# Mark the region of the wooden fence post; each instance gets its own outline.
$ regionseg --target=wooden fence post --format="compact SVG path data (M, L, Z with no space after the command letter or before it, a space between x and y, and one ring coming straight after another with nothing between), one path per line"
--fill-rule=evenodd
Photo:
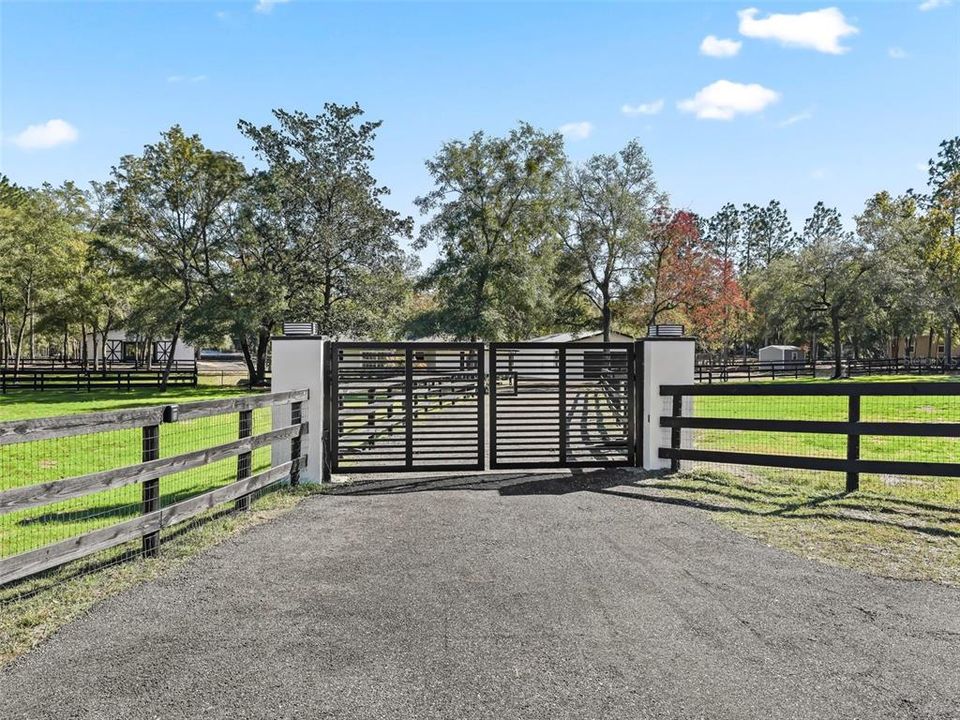
M299 459L301 455L301 437L298 436L291 439L291 445L290 456L293 463L291 467L290 480L291 487L299 485L300 479L300 466ZM295 402L291 404L291 425L298 425L302 423L302 402Z
M856 428L852 428L848 431L847 440L847 461L854 461L859 460L860 456L860 435L855 433ZM848 421L851 423L859 423L860 419L860 410L861 398L857 395L850 395L848 403ZM853 492L859 490L859 471L848 470L846 476L846 492Z
M246 452L237 455L237 481L242 480L250 477L252 473L252 452ZM241 410L239 413L239 438L247 438L252 435L253 425L253 410ZM246 494L237 498L235 502L235 509L241 511L249 510L250 504L250 495Z
M160 425L149 425L142 428L142 462L160 459ZM159 478L153 478L142 482L142 514L148 514L160 510L160 495ZM142 539L142 554L146 557L155 557L159 552L160 534L159 529L143 534Z

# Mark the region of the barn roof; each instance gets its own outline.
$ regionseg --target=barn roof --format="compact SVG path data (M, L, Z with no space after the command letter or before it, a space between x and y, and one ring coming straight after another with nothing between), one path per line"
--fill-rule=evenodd
M602 331L594 330L579 330L581 331L557 333L531 338L528 342L560 343L572 342L594 337L602 337ZM631 337L623 333L619 332L615 330L611 330L611 335L623 337Z
M762 350L769 349L788 350L801 350L802 348L792 345L767 345L759 349Z

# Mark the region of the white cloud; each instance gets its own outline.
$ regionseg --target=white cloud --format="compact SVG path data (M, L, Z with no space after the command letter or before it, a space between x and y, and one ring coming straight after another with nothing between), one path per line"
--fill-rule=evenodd
M828 174L827 170L823 168L816 168L810 172L810 178L814 180L821 180L826 178Z
M587 121L568 123L560 126L558 130L563 136L571 140L582 140L588 138L592 133L594 128L593 124Z
M928 172L929 167L927 162L919 162L915 164L916 170L924 173Z
M713 35L707 35L700 44L700 53L707 56L720 58L736 56L742 47L742 42L729 39L720 39Z
M892 47L888 49L888 56L892 59L897 60L904 59L909 56L906 51L899 47Z
M792 115L783 120L778 123L778 127L787 127L810 119L814 116L812 110L805 110L805 111Z
M634 105L624 104L621 108L622 113L629 116L654 115L661 112L665 103L663 99L658 99L650 102Z
M695 113L697 118L704 119L730 120L739 114L749 114L759 112L780 98L780 93L758 84L744 84L723 80L719 80L703 88L694 97L678 102L678 108L684 112Z
M12 138L12 142L20 148L29 150L36 149L46 149L75 142L79 135L77 129L65 120L59 119L52 119L42 124L29 126L24 130Z
M925 0L918 6L918 10L926 12L941 7L945 7L951 4L951 0Z
M254 7L254 11L259 13L266 14L270 13L275 5L282 4L289 2L291 0L258 0L256 5Z
M840 10L834 7L794 14L771 14L761 20L756 17L759 12L756 8L750 8L739 11L739 32L746 37L777 40L781 45L791 47L810 48L827 54L841 54L847 52L849 48L840 45L840 39L858 33L859 29L849 24Z
M185 83L197 83L205 81L208 77L204 75L186 76L184 75L173 75L167 77L167 82L172 84Z

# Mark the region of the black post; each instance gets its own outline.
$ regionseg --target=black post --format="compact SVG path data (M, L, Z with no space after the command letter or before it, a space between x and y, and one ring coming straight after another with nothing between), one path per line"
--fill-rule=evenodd
M142 427L142 461L145 462L159 459L159 425L150 425ZM142 514L146 515L160 510L160 497L159 478L154 478L142 482ZM160 532L159 529L142 534L142 554L147 557L155 557L159 552Z
M857 461L860 457L860 435L854 433L855 428L851 428L848 432L847 439L847 461ZM860 396L850 395L848 405L848 421L851 423L859 423L860 419ZM846 492L852 492L859 490L859 472L848 469L846 477Z
M251 477L252 472L252 452L244 452L237 455L237 470L236 477L238 481ZM253 410L241 410L239 413L239 432L238 434L240 439L247 438L252 435L253 421ZM246 494L237 498L235 502L235 509L242 511L248 510L250 506L250 495Z
M405 351L405 373L404 377L405 399L405 466L409 468L413 466L413 437L414 403L413 362L412 348L408 347Z
M558 417L559 423L559 461L561 465L566 463L567 459L567 442L568 426L566 412L566 347L561 347L558 352L558 397L559 413ZM585 368L585 362L580 364Z
M644 354L645 344L637 339L634 343L633 384L634 398L631 409L634 414L634 430L632 438L634 445L634 467L643 467L643 431L645 418L644 411Z
M291 439L290 444L290 456L292 462L290 476L290 482L291 486L295 486L299 485L300 477L300 464L299 459L301 455L301 437L298 436ZM302 423L302 402L295 402L291 404L291 425L298 425Z
M681 429L678 425L671 429L671 448L676 451L680 450L681 446ZM678 394L673 396L672 405L672 414L674 418L678 418L682 417L682 410L683 396ZM671 459L671 471L676 472L680 470L680 460L677 456Z
M489 395L489 465L490 469L496 469L497 457L497 399L498 395L497 378L497 353L495 344L491 343L489 347L488 362L488 370L490 390ZM514 387L516 395L516 375L513 374Z

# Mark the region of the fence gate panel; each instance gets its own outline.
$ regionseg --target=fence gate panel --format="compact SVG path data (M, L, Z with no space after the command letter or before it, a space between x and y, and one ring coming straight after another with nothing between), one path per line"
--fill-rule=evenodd
M330 345L329 372L329 444L332 473L483 469L485 457L485 434L483 345L476 343L391 343L335 342Z
M490 347L490 388L491 468L511 468L634 465L636 458L635 346L631 343L493 343Z

